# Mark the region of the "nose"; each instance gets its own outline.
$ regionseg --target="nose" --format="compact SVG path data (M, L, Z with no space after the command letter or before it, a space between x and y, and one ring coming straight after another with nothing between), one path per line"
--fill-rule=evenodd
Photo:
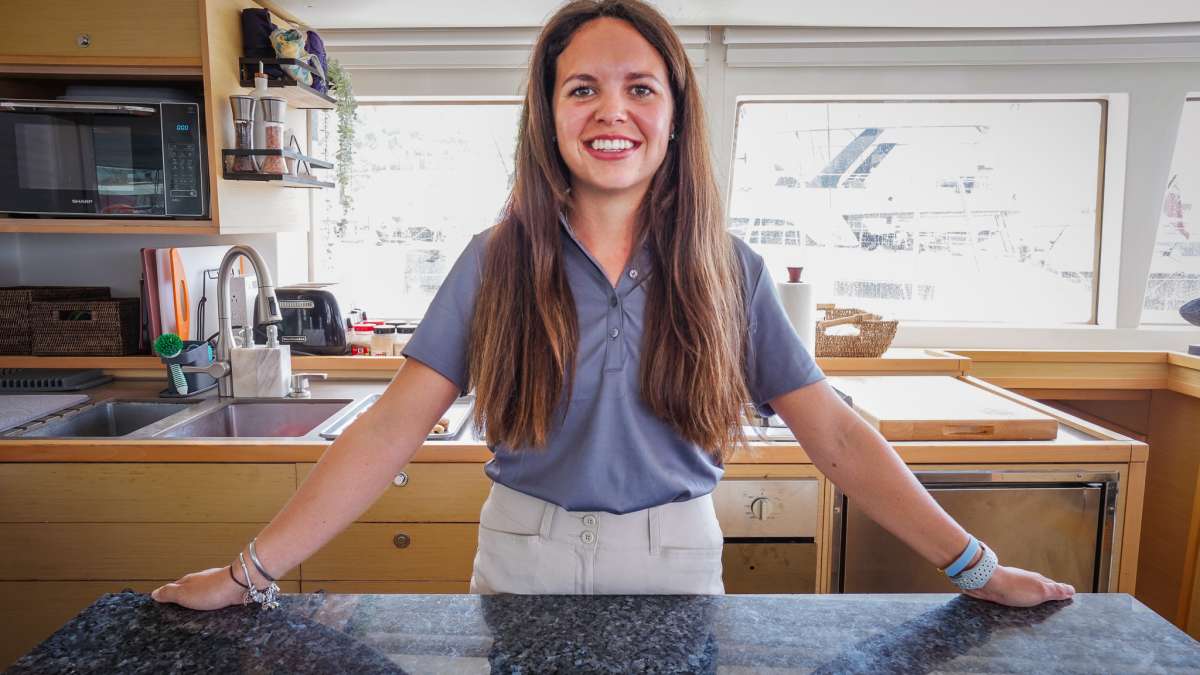
M602 95L599 99L595 114L595 120L600 123L609 125L626 121L626 110L622 98L618 92L612 92Z

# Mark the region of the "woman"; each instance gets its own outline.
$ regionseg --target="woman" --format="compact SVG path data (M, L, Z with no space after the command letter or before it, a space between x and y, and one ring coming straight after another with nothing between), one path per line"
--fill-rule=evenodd
M697 82L679 40L663 17L638 0L581 0L565 6L549 20L533 51L517 150L516 182L500 224L476 236L456 263L406 350L408 358L380 400L333 444L288 504L230 566L191 574L154 591L155 599L203 610L241 603L246 586L262 588L321 548L377 499L458 394L474 388L477 398L476 422L483 424L495 456L485 468L495 484L483 508L471 590L482 593L721 593L721 534L709 494L722 474L722 460L742 441L739 414L746 400L783 418L819 469L859 503L866 512L975 597L1022 606L1071 597L1074 589L1031 572L996 565L995 555L963 530L928 495L883 438L841 402L789 326L760 257L726 233L712 173Z

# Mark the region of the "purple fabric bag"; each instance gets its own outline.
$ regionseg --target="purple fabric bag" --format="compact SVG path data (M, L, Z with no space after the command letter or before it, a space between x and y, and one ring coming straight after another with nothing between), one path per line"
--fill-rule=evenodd
M328 67L326 51L322 39L317 32L309 30L306 36L306 50L309 54L314 55L318 58L321 66L321 72L327 74L328 72ZM327 77L315 75L312 87L316 90L323 93L328 91Z
M265 9L244 9L241 14L242 40L243 47L242 51L244 56L259 59L275 59L276 55L269 36L276 27L271 20L269 11ZM283 70L277 65L264 65L264 71L270 79L277 80L283 78Z

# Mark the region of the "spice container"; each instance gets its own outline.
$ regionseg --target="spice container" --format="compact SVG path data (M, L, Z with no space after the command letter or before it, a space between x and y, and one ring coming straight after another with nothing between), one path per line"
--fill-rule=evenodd
M278 97L264 97L259 100L263 121L264 137L263 149L283 150L284 146L285 121L287 106L285 99ZM282 156L265 156L261 163L263 173L280 174L287 173L286 163Z
M254 148L254 128L255 108L257 100L253 96L233 95L229 97L233 116L235 132L235 148L243 150L249 150ZM254 158L249 156L225 156L226 171L252 173L256 171Z
M397 356L401 356L403 350L407 345L416 329L416 324L405 323L396 327L396 341L393 348L393 355Z
M370 355L371 349L374 326L355 324L350 334L349 339L351 350L351 355Z
M371 354L374 356L390 356L393 352L393 346L396 341L396 329L391 326L383 325L374 327L371 343Z

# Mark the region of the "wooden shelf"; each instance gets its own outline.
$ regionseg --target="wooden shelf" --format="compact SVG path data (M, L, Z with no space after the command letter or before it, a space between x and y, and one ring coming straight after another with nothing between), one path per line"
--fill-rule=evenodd
M0 232L29 233L72 233L95 234L191 234L206 235L219 234L218 224L210 220L154 219L137 219L63 218L46 219L40 218L0 218Z
M270 79L268 85L272 93L286 99L290 107L298 109L334 109L337 103L335 99L295 80L284 72L283 79ZM260 62L265 65L297 65L316 74L312 67L296 59L262 59L251 57L241 57L239 61L240 84L247 88L255 88L254 75Z

